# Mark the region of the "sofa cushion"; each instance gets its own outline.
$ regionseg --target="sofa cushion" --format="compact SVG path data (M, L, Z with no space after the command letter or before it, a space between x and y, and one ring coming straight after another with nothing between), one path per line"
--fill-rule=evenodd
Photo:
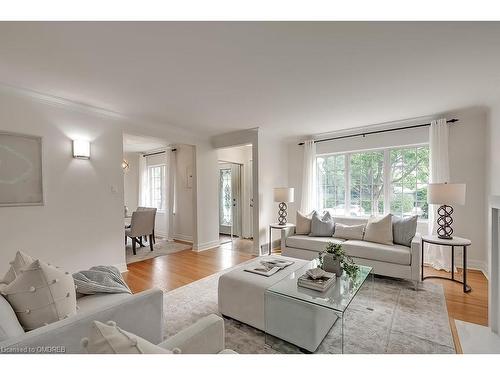
M20 272L22 268L26 267L33 263L37 259L35 259L21 251L17 251L15 257L10 263L10 267L3 279L0 281L3 283L8 284L12 282Z
M295 233L298 234L308 235L311 231L311 225L312 217L315 211L312 211L310 214L306 215L302 214L301 212L297 211L296 220L296 224Z
M4 340L24 334L24 331L21 326L12 308L6 299L0 294L0 342Z
M325 212L322 217L315 211L312 216L311 225L311 232L308 236L317 237L330 237L333 235L334 227L334 223L332 218L329 212Z
M342 244L342 247L348 256L390 263L405 265L411 265L411 257L410 248L400 245L387 245L365 241L349 240Z
M20 274L3 291L8 301L12 307L25 331L32 330L47 324L61 320L69 316L76 314L76 303L75 286L71 274L49 265L39 260L37 260L30 265L22 269Z
M335 223L335 229L333 237L335 238L357 240L362 240L364 234L365 226L364 224L354 225L346 225L338 223Z
M367 224L365 229L364 240L377 243L391 245L393 244L392 221L392 216L393 215L389 214L382 217L370 217Z
M90 354L171 354L172 351L162 348L144 339L129 332L123 330L116 326L116 323L110 321L106 324L95 321L91 324L88 338L82 338L82 344Z
M394 243L410 247L413 239L416 233L417 228L418 216L413 216L404 218L394 216L392 217L393 239Z
M313 251L320 252L324 250L329 242L338 243L342 243L346 240L342 239L329 237L312 237L304 235L296 235L286 238L286 245L287 247L303 249Z

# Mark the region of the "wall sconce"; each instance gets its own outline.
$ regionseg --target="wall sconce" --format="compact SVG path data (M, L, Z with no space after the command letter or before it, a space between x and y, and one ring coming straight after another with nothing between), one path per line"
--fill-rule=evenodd
M126 159L123 159L121 166L122 166L122 169L124 173L128 172L129 168L130 168L129 163Z
M73 157L79 159L90 159L90 142L85 140L73 140Z

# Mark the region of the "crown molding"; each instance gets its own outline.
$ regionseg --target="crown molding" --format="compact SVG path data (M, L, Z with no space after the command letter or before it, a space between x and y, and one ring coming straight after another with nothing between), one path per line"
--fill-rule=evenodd
M74 111L92 114L126 122L133 124L141 124L147 127L161 131L167 130L192 139L203 140L207 139L209 135L199 131L191 129L187 130L177 126L164 123L158 123L149 121L104 108L83 103L29 89L10 85L0 81L0 92L10 95L14 95L30 99L47 104L64 108Z

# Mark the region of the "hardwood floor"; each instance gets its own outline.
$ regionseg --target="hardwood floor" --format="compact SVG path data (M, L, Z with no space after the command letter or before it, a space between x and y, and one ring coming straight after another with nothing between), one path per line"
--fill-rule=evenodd
M454 340L457 353L462 353L462 352L454 320L456 319L481 325L488 326L488 281L481 271L473 270L469 270L467 276L467 282L473 290L469 293L463 293L462 285L449 281L437 279L427 279L423 283L437 283L443 286L452 333ZM424 275L438 275L448 277L450 274L443 271L437 271L429 267L425 267ZM462 279L462 270L459 269L458 279Z
M131 289L135 293L154 287L169 291L203 278L246 261L255 257L251 254L252 244L250 240L235 240L234 243L226 243L217 248L199 252L187 250L146 260L128 265L129 272L123 274L125 280ZM484 325L488 325L488 282L482 272L474 270L468 270L468 283L473 290L469 293L463 293L461 285L450 281L435 279L428 279L423 283L437 283L443 286L452 333L457 353L462 353L455 325L454 319ZM448 277L450 274L425 267L425 275L440 275ZM457 278L461 278L460 268Z
M200 252L194 252L191 250L185 250L177 253L165 255L131 264L128 265L128 272L123 274L125 280L129 286L133 293L135 293L155 287L159 288L165 291L169 291L211 275L224 269L229 268L255 257L248 253L249 244L247 240L239 240L233 244L229 243L216 248ZM240 247L242 251L237 251Z

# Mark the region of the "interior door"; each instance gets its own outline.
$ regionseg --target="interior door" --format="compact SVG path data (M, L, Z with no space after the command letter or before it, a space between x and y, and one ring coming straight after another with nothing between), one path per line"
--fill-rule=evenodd
M241 165L234 163L223 163L219 165L219 232L222 234L231 235L241 237Z

